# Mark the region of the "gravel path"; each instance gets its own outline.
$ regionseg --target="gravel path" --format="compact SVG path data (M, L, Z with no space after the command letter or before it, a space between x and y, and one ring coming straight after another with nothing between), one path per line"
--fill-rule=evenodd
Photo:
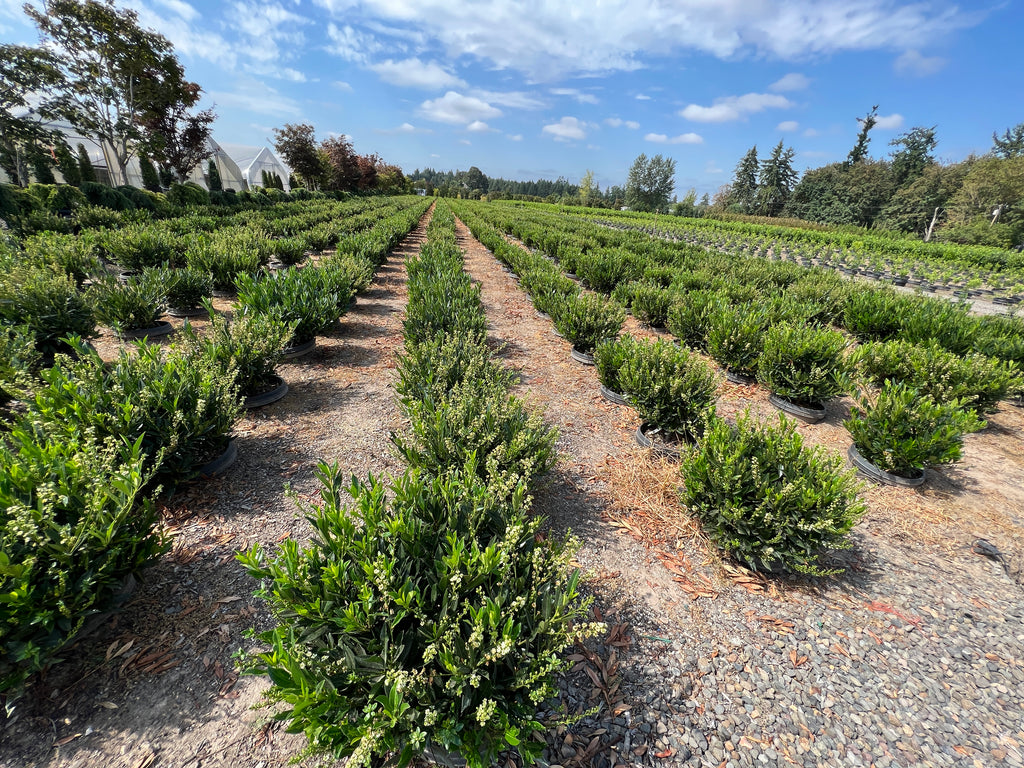
M735 766L1020 766L1024 761L1024 595L1012 565L1024 542L1020 489L1024 486L1024 447L1019 409L994 415L989 431L969 437L962 467L932 473L927 491L869 488L866 493L871 510L854 532L852 549L836 556L849 570L841 579L768 581L730 570L695 536L661 536L649 549L611 522L618 490L617 467L644 459L631 442L636 416L601 400L593 371L569 360L567 344L553 335L509 274L460 224L459 236L469 274L481 284L493 339L506 345L509 364L524 373L522 389L561 430L560 448L571 454L535 505L558 528L571 527L585 542L578 560L592 573L589 585L613 631L604 642L576 649L576 666L562 686L561 704L583 715L576 724L549 732L546 759L553 764L609 767L616 764ZM729 416L748 404L768 413L753 388L722 387L718 408ZM970 545L984 535L1006 550L1004 560L976 553ZM839 443L841 414L833 414L831 429L820 430L811 442ZM665 477L640 470L632 478L634 494ZM1000 469L994 477L984 474L994 464ZM967 480L976 470L984 484ZM688 526L680 509L680 531Z

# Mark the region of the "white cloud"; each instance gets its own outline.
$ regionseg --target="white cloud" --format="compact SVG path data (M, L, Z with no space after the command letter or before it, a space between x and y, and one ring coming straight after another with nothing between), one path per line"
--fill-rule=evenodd
M613 118L605 118L604 123L611 127L624 127L635 130L640 128L639 122L629 120L625 120L615 117Z
M350 93L354 90L351 85L347 82L343 81L334 81L333 86L339 90Z
M635 97L636 100L647 101L645 100L650 100L653 98L652 97L645 94L637 94Z
M470 146L473 144L467 139L460 139L459 142L460 144L468 146Z
M435 158L440 158L441 156L441 155L436 153L432 153L431 152L430 157Z
M895 113L887 116L878 116L876 119L875 127L881 130L891 130L900 128L903 124L904 118L899 113Z
M193 21L200 16L199 12L192 6L188 3L181 0L157 0L157 4L171 11L186 21Z
M172 11L172 16L165 16L158 13L151 7L143 5L134 5L133 9L137 11L141 26L156 29L174 45L176 55L187 57L193 57L214 63L229 70L234 70L238 59L238 54L234 47L222 36L207 29L202 25L193 26L192 20L198 18L192 7L185 3L164 4Z
M487 123L480 120L476 120L466 126L466 130L472 132L489 132L493 130Z
M695 133L687 133L678 135L674 137L669 137L665 134L648 133L644 136L644 140L655 143L678 144L699 144L703 143L703 138L699 135Z
M394 85L417 88L427 90L436 90L455 87L463 87L467 84L460 78L450 73L434 61L424 62L417 57L400 61L390 59L376 64L370 65L370 69L378 74L384 81Z
M592 94L585 92L575 88L554 88L549 91L554 95L571 97L580 103L594 104L595 105L599 103L597 97Z
M723 170L717 166L714 160L708 160L706 164L704 169L704 173L710 175L715 175L722 174Z
M507 0L477 0L471 3L453 3L449 0L314 0L331 12L337 24L352 24L361 19L368 31L419 51L430 49L443 50L452 61L464 56L475 58L494 70L516 70L539 82L552 82L568 74L599 74L640 69L649 58L691 52L733 60L743 57L783 60L802 60L844 52L920 48L952 32L978 24L985 14L965 2L961 8L948 2L893 0L734 0L636 3L620 0L590 4L583 10L577 1L549 0L525 5Z
M387 135L429 134L434 132L429 129L419 128L407 122L406 122L393 129L381 129L374 131L377 133Z
M349 25L339 26L330 22L327 32L331 45L327 47L328 51L348 61L364 65L368 64L370 56L383 50L383 44L372 35L358 30Z
M908 76L923 77L937 73L944 67L947 62L943 57L926 57L916 50L907 50L894 61L894 69L897 74Z
M470 94L491 104L495 104L513 109L534 110L540 109L546 106L544 102L530 94L519 91L505 92L492 91L480 89L473 89Z
M508 135L507 137L509 140L519 142L517 141L522 141L523 138L521 134L515 134L513 135Z
M789 73L770 85L769 90L779 92L796 91L806 89L811 81L805 76L799 73Z
M454 91L448 91L443 97L423 102L419 108L419 113L424 117L429 120L457 125L467 125L475 121L500 117L502 112L485 101L472 96L466 96Z
M813 128L808 128L804 130L802 135L805 137L817 137L820 132Z
M768 108L784 108L792 106L791 102L783 96L776 94L749 93L741 96L728 96L715 99L712 106L703 106L691 103L678 113L683 117L696 122L724 122L745 119L747 115L763 111Z
M254 113L279 117L302 117L304 112L297 101L283 95L273 88L260 81L246 80L239 83L237 90L230 92L213 91L207 94L220 105L246 110Z
M587 135L586 131L588 124L574 117L566 116L556 123L543 126L542 132L552 135L555 139L560 141L581 140L585 139Z
M780 122L777 126L777 130L784 132L792 132L798 130L800 124L796 121L791 120Z

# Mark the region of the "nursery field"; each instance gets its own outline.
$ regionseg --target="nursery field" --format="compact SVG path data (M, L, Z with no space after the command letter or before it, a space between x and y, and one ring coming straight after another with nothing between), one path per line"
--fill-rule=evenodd
M902 293L810 264L750 252L626 216L599 219L543 207L405 198L301 201L39 235L8 245L0 290L5 391L0 689L10 713L0 724L0 766L284 766L312 740L328 753L303 757L303 765L392 757L517 766L526 754L559 766L1024 765L1024 430L1024 327L1018 317L973 315L966 304ZM1022 267L959 254L956 269L973 264L1009 299ZM853 454L882 482L851 477ZM224 468L210 467L231 445L238 458ZM91 339L92 350L63 340L69 332ZM268 689L278 703L254 709Z

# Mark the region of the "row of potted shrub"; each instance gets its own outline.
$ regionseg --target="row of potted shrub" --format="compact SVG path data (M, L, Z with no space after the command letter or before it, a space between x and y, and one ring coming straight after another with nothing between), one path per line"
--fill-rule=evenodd
M269 288L251 286L251 297L264 294L308 272L310 282L291 307L250 302L239 307L230 321L217 315L207 302L212 327L202 336L187 324L182 341L165 349L137 342L108 365L80 339L40 333L59 324L54 318L17 316L29 323L0 325L0 401L19 400L5 417L0 445L0 592L7 597L0 602L0 695L10 706L32 674L55 661L89 616L106 609L119 597L124 579L154 561L166 548L151 498L161 490L207 470L210 460L230 455L231 430L247 395L265 390L283 349L307 317L288 314L304 305L311 293L329 298L332 312L348 300L349 285L365 284L366 261L378 265L384 254L346 254L315 269L266 278ZM74 289L74 279L54 264L25 266L25 257L8 248L3 257L15 268L5 274L6 291L35 290L45 299L32 306L53 308L74 315L79 311L60 302L80 294L44 289L55 282ZM415 222L404 215L386 222L379 243L386 243ZM43 289L16 282L19 277L43 281ZM49 345L50 361L39 353L37 339Z
M491 765L502 751L517 750L531 763L543 746L533 739L537 706L554 692L551 677L563 664L556 652L590 627L574 623L586 617L587 601L580 599L578 578L570 564L575 545L541 534L541 520L530 515L530 495L537 477L553 466L555 433L509 392L515 376L494 361L485 343L485 324L478 290L463 272L451 213L439 202L420 255L409 261L409 304L396 390L410 423L407 433L392 438L408 469L388 487L377 477L344 486L338 466L320 466L322 504L304 509L314 529L314 541L305 549L288 540L272 560L256 547L241 558L274 608L279 625L261 636L268 648L247 657L248 671L270 674L269 701L282 702L290 730L306 732L309 752L327 752L356 766L390 763L403 767L421 756L445 763L460 759L475 768Z
M851 472L843 469L841 459L818 447L806 448L793 422L780 415L779 424L760 424L745 414L732 426L715 414L717 380L711 369L697 354L665 340L639 341L628 335L618 338L607 336L597 343L594 356L599 379L606 388L623 394L650 428L659 430L682 447L683 500L700 521L710 538L726 553L755 570L785 570L820 575L836 571L822 566L818 559L826 550L847 547L847 534L866 510ZM460 206L459 210L476 236L486 244L494 243L509 263L522 263L525 258L506 251L498 232Z

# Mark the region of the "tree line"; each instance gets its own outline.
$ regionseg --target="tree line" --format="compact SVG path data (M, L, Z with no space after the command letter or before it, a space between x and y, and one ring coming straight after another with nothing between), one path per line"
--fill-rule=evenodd
M1024 123L993 135L993 147L985 155L972 155L960 162L943 163L936 159L937 126L912 128L891 141L889 156L877 159L869 156L871 133L877 122L877 106L859 120L860 130L846 160L807 170L802 176L793 169L794 152L780 141L766 158L759 159L756 144L737 162L732 183L719 189L711 206L712 210L771 217L792 217L820 223L884 229L914 234L924 239L1002 247L1020 247L1024 242Z

